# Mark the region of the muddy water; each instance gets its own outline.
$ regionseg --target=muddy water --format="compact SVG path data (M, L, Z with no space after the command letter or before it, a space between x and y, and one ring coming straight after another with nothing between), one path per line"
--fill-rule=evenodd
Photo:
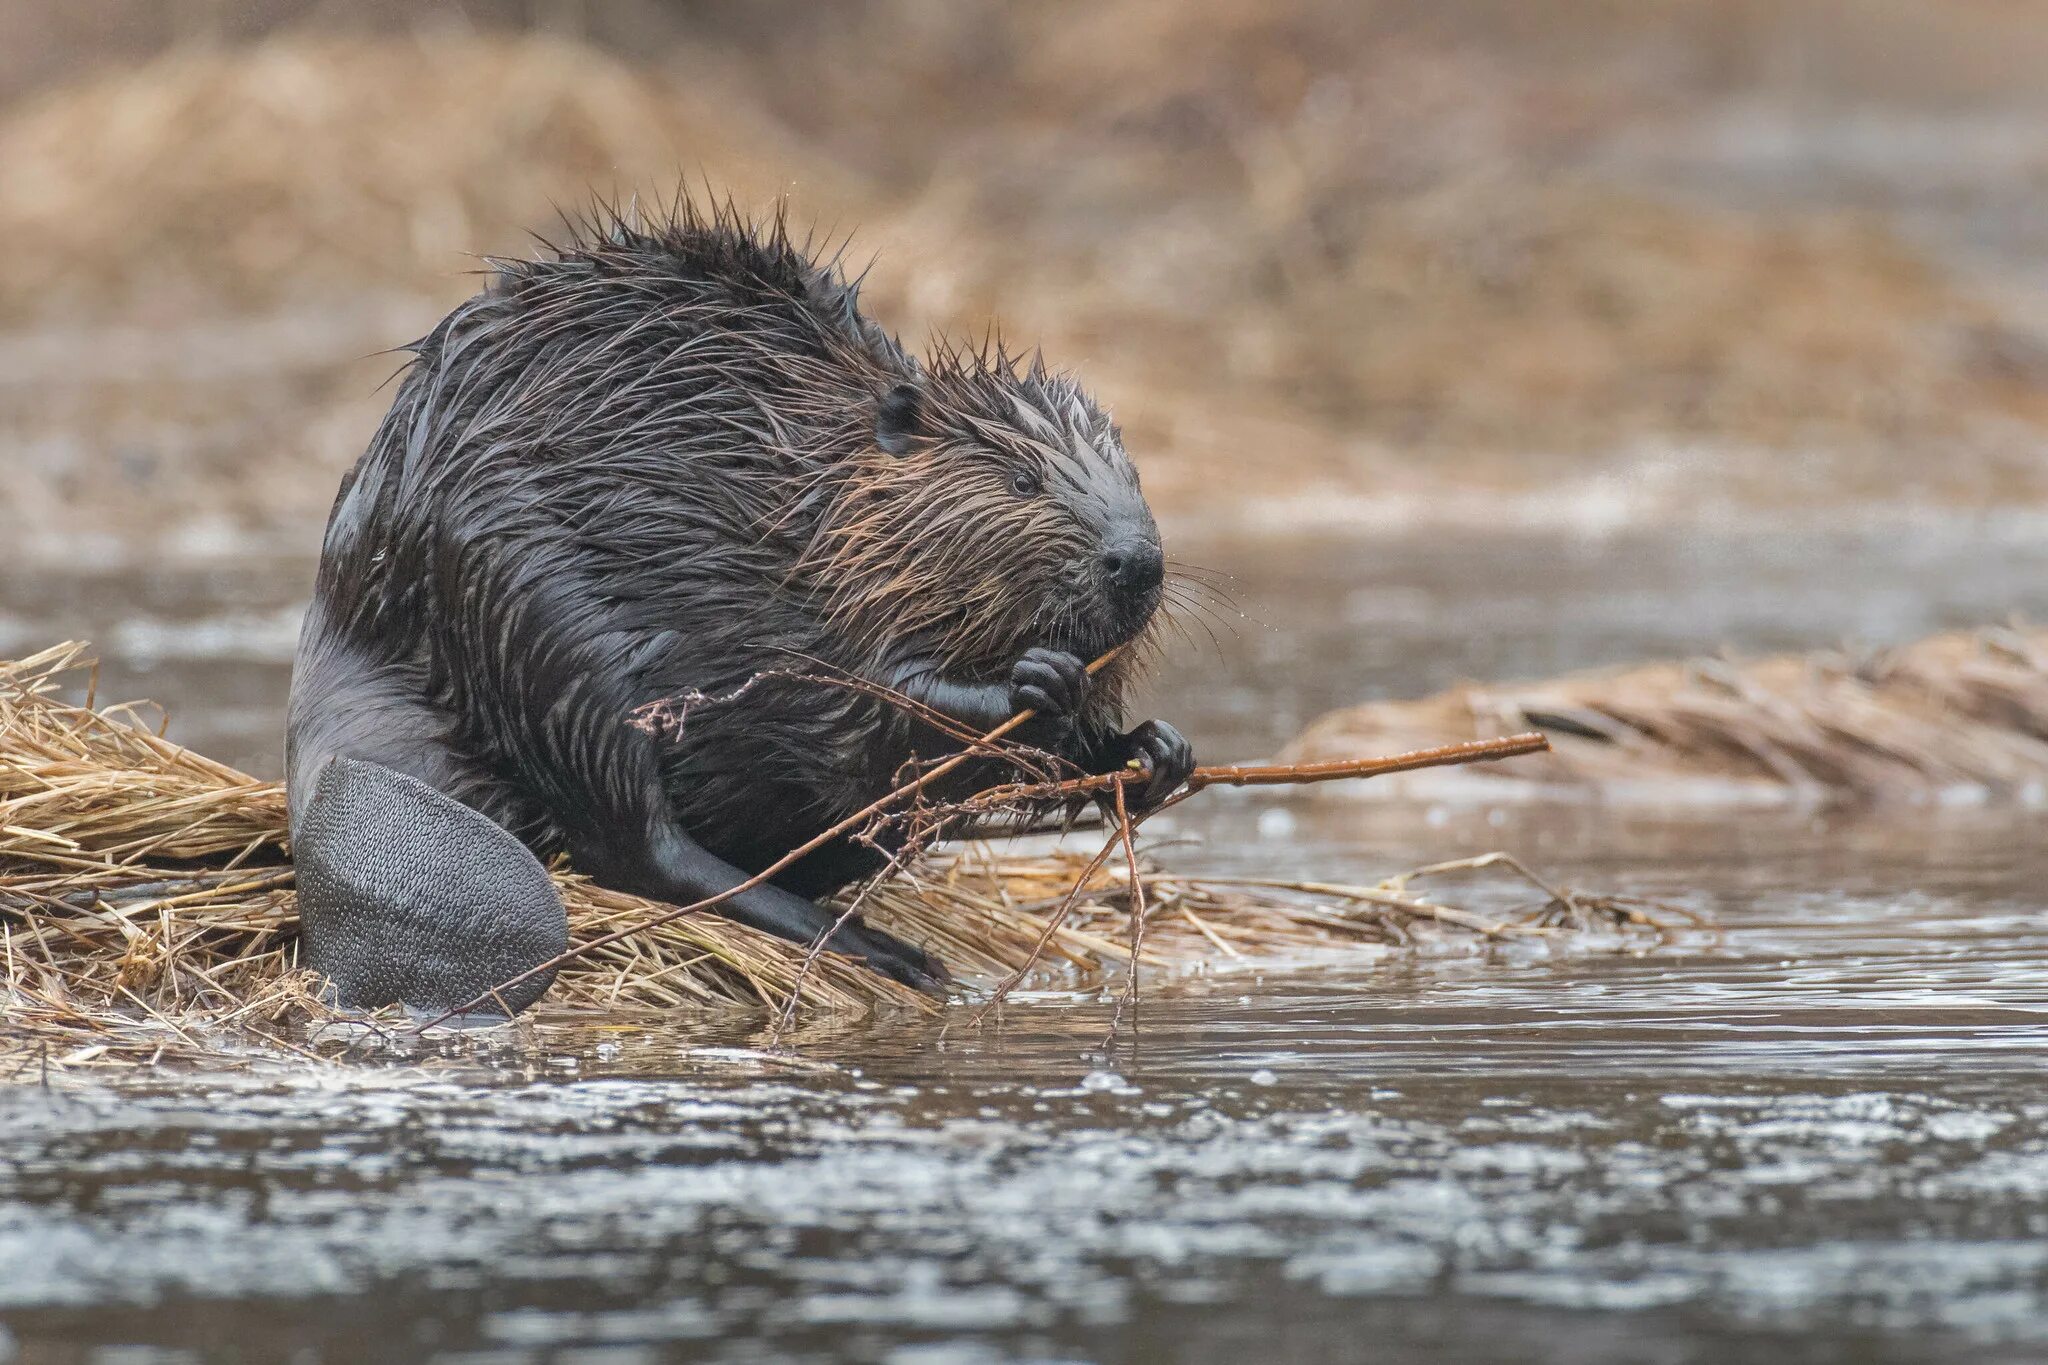
M1502 846L1579 883L1675 899L1714 916L1723 931L1633 953L1590 942L1309 971L1228 972L1156 987L1113 1048L1107 1003L1052 995L1019 1001L987 1032L940 1024L820 1037L804 1060L758 1055L744 1029L691 1024L666 1035L550 1032L491 1066L407 1065L0 1091L0 1360L887 1360L2026 1361L2048 1359L2048 862L2034 821L1956 810L1891 823L1777 815L1684 820L1569 811L1410 810L1220 794L1177 827L1187 865L1357 875ZM2024 534L1957 531L1815 538L1405 539L1366 545L1205 544L1194 556L1238 575L1236 636L1168 671L1157 701L1215 754L1251 755L1330 702L1717 644L1756 648L1895 638L2041 608L2048 554ZM0 598L0 647L88 630L110 645L108 691L151 691L175 707L179 733L255 768L272 767L297 567L9 580Z

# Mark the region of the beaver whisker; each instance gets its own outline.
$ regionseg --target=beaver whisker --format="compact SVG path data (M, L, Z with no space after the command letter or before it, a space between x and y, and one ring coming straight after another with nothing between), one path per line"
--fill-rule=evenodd
M1199 601L1177 598L1169 598L1162 601L1162 612L1175 622L1196 624L1208 638L1220 657L1223 652L1223 636L1229 636L1234 642L1243 639L1233 622L1205 603Z
M1167 578L1199 587L1203 590L1235 605L1235 595L1232 587L1237 581L1235 576L1211 570L1206 570L1169 560L1165 566Z
M1223 652L1222 641L1208 622L1198 615L1192 615L1185 610L1183 604L1170 601L1162 601L1158 617L1164 629L1172 631L1193 650L1200 651L1201 642L1195 638L1194 629L1199 629L1220 658Z
M1224 604L1177 585L1162 593L1162 604L1171 603L1180 610L1198 615L1215 625L1234 638L1242 638L1237 623L1245 618L1242 612L1237 610L1233 604Z
M1171 600L1190 610L1201 611L1235 633L1233 618L1246 619L1233 600L1203 591L1200 585L1187 582L1169 580L1162 591L1162 600Z

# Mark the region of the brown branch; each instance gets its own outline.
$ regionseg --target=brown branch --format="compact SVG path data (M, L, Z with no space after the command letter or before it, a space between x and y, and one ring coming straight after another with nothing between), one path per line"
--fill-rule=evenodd
M1188 785L1195 788L1212 785L1250 786L1291 784L1383 775L1403 771L1495 760L1549 750L1549 742L1543 734L1532 731L1495 739L1466 741L1387 757L1288 765L1231 765L1196 769Z
M713 908L765 882L831 840L855 830L972 760L1004 752L996 743L1035 717L1035 710L1026 709L973 741L967 748L894 789L801 844L759 872L714 895L660 913L569 949L416 1026L417 1033L501 998L501 992L587 954L694 913ZM1373 776L1421 768L1494 760L1548 749L1548 740L1534 732L1496 740L1473 741L1384 758L1295 765L1223 766L1196 769L1183 789L1151 814L1212 785L1276 785ZM1114 790L1120 795L1126 782L1148 776L1135 768L1082 778L995 788L970 801L975 808L1017 801L1037 801ZM1093 676L1121 651L1109 650L1086 667Z
M1326 781L1370 777L1434 767L1492 761L1549 750L1549 742L1542 733L1528 732L1495 739L1467 741L1384 757L1299 764L1206 766L1194 769L1182 791L1172 799L1176 802L1209 786L1255 786L1310 784ZM1016 783L990 789L958 805L963 809L995 809L1022 802L1035 803L1097 793L1150 777L1139 769L1123 769L1051 783Z
M1135 847L1134 823L1126 801L1125 782L1114 786L1114 805L1120 839L1127 859L1130 888L1132 927L1131 932L1131 957L1121 999L1113 1015L1111 1030L1112 1041L1125 1007L1136 1003L1146 912L1145 889Z
M1121 843L1128 857L1134 916L1130 973L1112 1021L1112 1036L1135 992L1145 913L1144 891L1135 853L1134 830L1150 817L1211 785L1273 785L1317 782L1493 760L1548 750L1548 740L1540 733L1528 732L1499 739L1462 742L1388 757L1295 765L1225 765L1196 769L1180 792L1149 811L1133 815L1126 804L1125 789L1132 781L1149 780L1149 774L1135 768L1036 787L1020 784L982 794L986 797L1001 794L1007 802L1034 801L1107 790L1113 795L1116 829L1094 858L1086 865L1043 930L1025 962L1003 980L972 1022L978 1028L1038 961L1048 943L1067 918L1091 878Z
M1027 958L999 983L972 1021L974 1027L980 1027L991 1012L997 1009L1017 985L1027 976L1055 935L1066 921L1090 880L1103 866L1121 841L1120 831L1113 834L1081 871L1059 905L1047 919Z
M831 840L857 828L904 799L915 796L932 782L979 756L978 748L1003 738L1035 717L1037 711L1027 708L981 737L974 746L898 787L800 845L759 872L721 892L687 905L679 906L567 950L416 1026L418 1033L492 1001L499 993L591 952L668 923L683 916L714 907L765 882ZM1086 667L1090 676L1101 670L1122 647L1108 651Z

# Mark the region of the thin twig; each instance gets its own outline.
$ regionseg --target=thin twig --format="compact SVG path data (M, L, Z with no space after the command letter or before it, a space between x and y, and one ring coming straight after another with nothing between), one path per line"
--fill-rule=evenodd
M1103 865L1118 845L1119 835L1113 834L1083 868L1072 887L1047 919L1040 934L1025 960L999 983L972 1022L977 1027L1000 1005L1029 972L1069 915L1087 883Z
M1126 800L1125 784L1120 782L1114 786L1114 806L1119 835L1127 860L1130 888L1130 910L1132 922L1130 960L1119 1005L1112 1020L1111 1032L1113 1037L1124 1008L1136 1003L1146 911L1145 890L1135 848L1133 824Z
M1539 732L1526 732L1500 738L1460 742L1385 757L1298 764L1205 766L1194 769L1182 790L1169 800L1174 803L1211 786L1303 785L1335 780L1366 778L1427 768L1493 761L1549 750L1549 740ZM1101 792L1150 776L1136 769L1121 769L1052 783L1015 783L989 789L958 805L956 809L992 809L1020 803L1043 803Z

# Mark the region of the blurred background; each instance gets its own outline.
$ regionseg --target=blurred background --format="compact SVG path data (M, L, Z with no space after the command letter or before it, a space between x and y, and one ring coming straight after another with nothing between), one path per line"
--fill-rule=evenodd
M1176 558L1218 591L1178 615L1140 713L1170 718L1208 760L1356 756L1542 725L1557 753L1452 775L1206 795L1147 828L1173 869L1371 886L1395 870L1501 849L1562 885L1653 897L1720 926L1652 949L1582 934L1271 975L1255 965L1145 985L1145 1026L1093 995L1014 1001L993 1029L881 1025L844 1045L862 1071L683 1050L704 1015L565 1057L510 1051L483 1085L426 1067L193 1088L165 1070L106 1094L15 1087L0 1122L0 1365L97 1360L659 1360L1355 1359L1617 1365L1745 1360L2020 1365L2048 1359L2048 848L2048 632L2006 623L2048 619L2048 0L0 0L0 660L90 639L101 698L161 701L176 740L275 778L292 653L329 501L387 405L398 352L474 287L478 253L525 253L589 198L716 193L850 240L872 313L911 343L999 326L1079 374L1121 421ZM1521 887L1456 881L1448 903L1507 915ZM1516 680L1689 659L1525 692Z
M2024 524L2048 497L2048 11L2038 0L1187 0L867 0L830 6L757 0L10 0L0 20L0 544L0 649L93 631L118 665L240 653L269 674L158 675L147 686L201 727L243 702L223 756L274 769L266 739L328 502L387 401L393 353L473 287L477 253L523 253L591 195L666 197L683 187L789 211L871 267L868 306L909 341L1000 328L1079 372L1121 419L1176 550L1237 576L1253 639L1223 671L1273 671L1272 633L1318 627L1353 643L1279 703L1241 695L1227 748L1268 749L1320 708L1362 697L1720 644L1806 646L1852 630L1883 637L2004 616L2011 577L1930 612L1914 606L1983 563L1823 544L1840 527L1943 526L1944 546ZM1594 542L1609 538L1572 592L1593 600L1654 579L1675 592L1780 554L1781 583L1730 587L1689 617L1667 595L1622 625L1569 635L1585 606L1469 615ZM1458 564L1492 565L1449 603L1392 562L1341 557L1395 541ZM1786 586L1833 591L1793 623L1724 609ZM1615 535L1688 550L1645 568L1613 548ZM190 578L196 567L256 564L258 588ZM1530 648L1491 655L1469 643L1524 627ZM1871 586L1897 580L1892 613L1870 619Z

